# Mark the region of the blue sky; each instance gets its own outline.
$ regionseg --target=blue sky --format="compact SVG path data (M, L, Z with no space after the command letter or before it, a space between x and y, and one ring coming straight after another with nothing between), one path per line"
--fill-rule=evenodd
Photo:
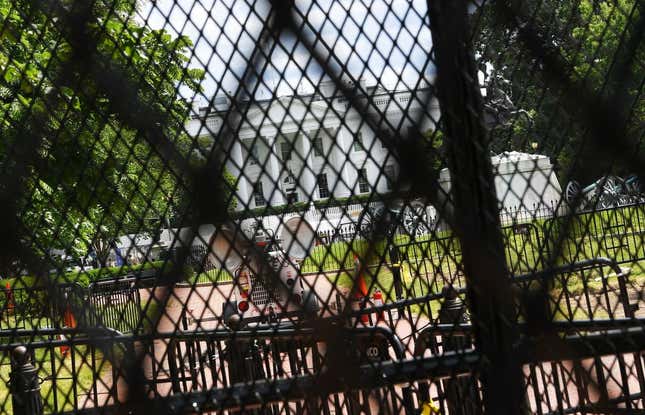
M363 1L333 0L297 1L296 21L305 28L300 34L316 41L315 46L326 56L332 55L336 67L346 66L352 77L358 78L362 74L368 85L379 82L390 88L402 89L415 84L421 76L431 77L434 68L426 63L432 43L428 22L421 17L426 15L426 0L385 0ZM191 38L194 44L190 67L206 69L207 74L203 84L204 94L199 98L204 102L215 94L235 90L269 12L269 2L264 0L159 0L145 3L138 19L154 29L163 28L175 35L181 33ZM304 46L295 36L283 34L271 52L267 49L262 64L267 64L262 77L264 84L255 97L266 97L277 91L277 95L287 95L299 88L304 92L310 92L323 78L321 69L313 60Z

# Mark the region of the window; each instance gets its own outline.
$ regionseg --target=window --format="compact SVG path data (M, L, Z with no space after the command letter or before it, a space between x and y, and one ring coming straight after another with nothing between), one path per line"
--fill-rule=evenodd
M369 192L370 188L367 178L367 174L366 169L359 169L358 173L359 193L365 193Z
M322 198L328 198L330 195L327 178L327 175L324 173L317 175L317 180L319 193L319 197Z
M353 151L358 152L358 151L362 151L364 150L362 132L358 131L354 137L353 147Z
M386 165L384 170L387 188L387 190L391 190L393 187L393 183L395 175L394 168L394 167L390 165Z
M292 144L289 142L283 142L281 143L280 144L281 158L284 162L285 161L291 160Z
M256 207L266 206L266 200L264 196L262 182L257 182L253 187L253 194L254 200Z
M258 153L258 147L257 142L254 146L252 139L246 139L248 140L243 140L243 143L247 153L248 163L251 165L257 165L259 160Z
M292 204L298 202L298 193L294 191L286 194L287 202L287 204Z
M323 157L324 155L323 139L322 136L316 136L314 139L313 143L314 151L314 155L318 157Z
M287 203L293 203L298 201L298 194L296 190L296 182L295 178L290 171L283 179L283 188L287 199Z

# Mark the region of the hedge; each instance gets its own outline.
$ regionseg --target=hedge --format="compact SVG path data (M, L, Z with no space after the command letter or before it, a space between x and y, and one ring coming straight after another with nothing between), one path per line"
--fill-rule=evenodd
M90 283L106 279L111 279L150 269L160 269L165 266L163 261L157 261L155 262L149 262L139 265L100 268L88 270L69 272L62 274L50 274L51 278L57 283L77 283L86 288ZM35 286L38 281L34 276L24 275L23 276L0 279L0 283L4 288L8 282L11 287L28 287ZM169 269L171 263L166 263L166 268Z

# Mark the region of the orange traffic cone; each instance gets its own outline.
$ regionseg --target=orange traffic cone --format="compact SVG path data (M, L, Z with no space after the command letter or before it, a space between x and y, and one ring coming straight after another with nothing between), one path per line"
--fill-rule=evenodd
M362 302L364 298L368 296L368 291L366 282L361 271L359 258L354 254L355 271L356 269L357 278L356 282L357 286L354 290L354 299L355 303L359 305L359 309L363 308ZM360 315L361 322L366 324L369 323L369 318L368 314L364 313Z
M7 310L8 314L13 314L15 307L15 305L13 296L13 292L9 282L7 282L5 287L6 305Z
M64 326L67 327L72 328L76 328L77 324L75 318L75 317L72 312L71 308L69 304L67 304L64 314Z
M377 289L374 293L373 296L373 302L375 306L380 306L384 305L383 296L380 290ZM377 312L377 319L380 321L384 321L384 311L381 310L380 312Z
M69 304L67 304L64 312L63 319L63 326L70 328L76 328L77 324ZM60 346L61 355L65 358L69 354L70 346L67 344L65 344ZM59 336L60 340L66 340L68 339L62 334Z

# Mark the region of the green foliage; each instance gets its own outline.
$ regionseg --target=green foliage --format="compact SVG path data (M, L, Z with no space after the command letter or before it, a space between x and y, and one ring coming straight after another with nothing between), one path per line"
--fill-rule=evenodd
M500 3L489 1L484 3L481 14L474 15L476 30L474 40L475 49L480 59L480 69L487 74L489 85L485 101L489 102L494 98L496 89L502 91L513 103L516 111L507 122L491 130L491 146L496 153L507 150L534 151L534 142L538 151L551 157L560 171L567 172L574 162L579 166L572 173L576 179L586 182L597 178L606 169L611 167L611 161L590 154L583 154L581 148L586 130L562 104L562 86L547 83L541 64L529 51L518 31L511 22L501 27L496 24L495 9ZM527 21L545 41L544 47L551 49L562 58L569 72L565 74L570 80L606 97L615 92L617 87L627 87L627 96L622 102L633 104L627 130L631 135L641 127L645 118L645 103L639 95L642 85L642 63L645 59L645 45L640 42L631 65L623 77L614 72L627 48L627 42L634 34L642 7L637 0L585 0L579 1L530 0L514 4L521 6Z
M76 282L83 286L87 286L91 283L106 279L110 279L124 276L125 275L151 269L161 269L165 266L163 261L158 261L156 262L149 262L139 265L112 267L106 267L83 271L67 273L62 277L61 282ZM171 265L167 263L164 269L169 270Z
M183 275L185 279L190 280L195 278L196 274L196 273L193 267L189 265L184 265L182 272Z
M53 274L50 277L57 283L77 283L86 288L90 283L106 279L111 279L150 269L161 269L165 272L171 270L171 264L167 262L158 261L156 262L149 262L139 265L112 267L106 267L82 271L69 272L61 275ZM4 287L7 283L14 288L20 288L33 287L39 285L43 285L43 281L32 276L21 276L19 277L12 277L0 279L0 284Z
M580 50L576 51L569 50L563 51L568 61L575 66L575 75L581 79L587 79L594 87L599 88L608 76L615 58L620 54L624 35L627 39L632 35L635 28L635 24L639 18L639 8L634 0L609 0L599 1L583 0L579 2L578 11L580 19L585 24L572 29L572 37L579 42ZM645 48L642 43L636 51L635 61L642 63L645 58Z
M152 30L139 24L133 16L137 2L128 0L113 2L76 2L68 8L49 9L46 3L23 0L0 0L0 67L2 71L0 83L0 169L7 175L19 166L13 155L20 144L36 154L25 158L33 163L25 167L28 174L19 185L26 196L17 202L30 244L44 257L50 248L62 248L75 255L84 255L92 248L104 260L109 248L107 242L125 233L144 233L152 230L146 220L150 218L167 218L177 209L186 183L149 143L165 139L172 143L179 154L192 164L192 153L203 151L183 131L190 107L177 93L180 87L188 91L197 91L204 72L185 68L192 42L185 36L174 38L163 30ZM72 24L64 19L85 17Z
M433 169L437 172L445 166L445 162L443 157L444 153L444 136L442 130L429 130L424 134L424 138L426 139L428 143L429 159Z
M351 242L333 242L327 245L320 245L314 248L310 254L303 262L302 267L302 271L306 273L311 272L324 272L351 269L355 268L354 257L356 256L362 261L364 265L377 265L389 260L388 246L388 242L385 240L378 241L374 246L370 256L368 256L368 251L370 247L370 242L363 239L357 239ZM409 237L405 235L396 235L394 243L400 245L409 242Z
M225 270L219 269L215 269L197 274L195 274L191 277L187 278L186 281L188 284L203 283L219 283L232 282L233 278L230 273Z

